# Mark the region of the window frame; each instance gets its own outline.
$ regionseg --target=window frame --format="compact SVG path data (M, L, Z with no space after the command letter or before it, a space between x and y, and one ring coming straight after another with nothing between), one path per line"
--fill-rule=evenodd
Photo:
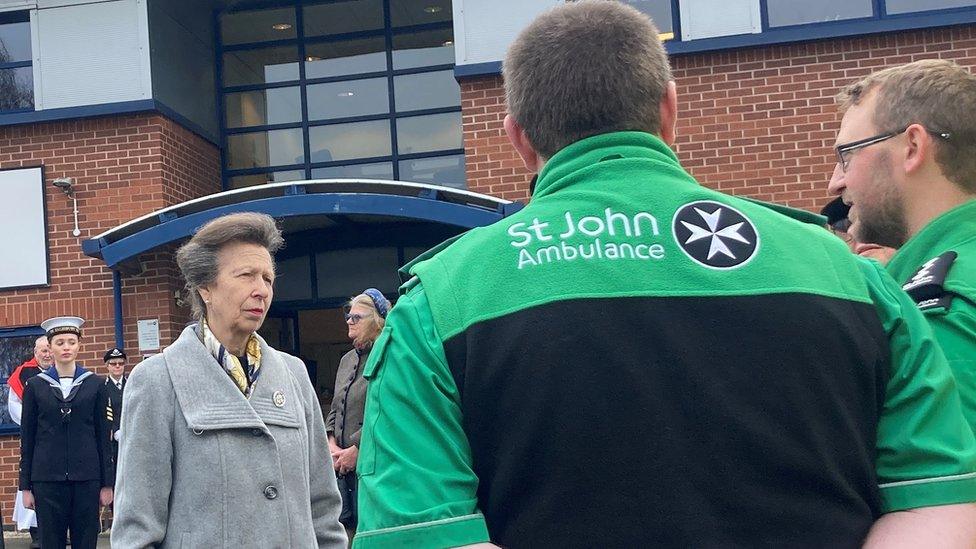
M380 29L306 37L303 6L321 3L297 0L292 2L258 3L244 3L238 10L286 7L295 9L297 37L289 39L223 46L220 34L220 12L215 12L214 19L217 71L217 87L222 153L222 190L229 190L232 177L303 169L306 179L311 179L313 169L383 162L390 162L393 168L393 180L400 180L400 161L464 154L463 141L461 148L420 153L400 153L397 141L397 121L406 117L461 112L460 100L455 106L405 111L396 109L394 79L399 76L455 70L454 62L399 69L393 69L393 39L397 36L427 31L453 30L453 21L431 23L393 28L391 19L390 0L382 0L384 27ZM357 158L353 160L312 162L310 130L318 126L384 120L390 124L391 155ZM308 87L319 84L351 81L372 78L386 78L390 110L385 113L320 120L309 120ZM385 41L386 70L315 78L306 78L306 45L379 37ZM305 159L303 164L280 165L232 170L228 168L228 138L236 134L298 128L302 131ZM301 106L301 122L228 128L224 94L299 86ZM228 52L261 49L276 46L298 46L299 78L295 80L236 86L223 86L223 55Z

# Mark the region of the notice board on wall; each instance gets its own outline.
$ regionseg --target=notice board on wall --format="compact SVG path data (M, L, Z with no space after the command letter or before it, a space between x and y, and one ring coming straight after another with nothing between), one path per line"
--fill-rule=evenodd
M41 286L49 284L49 275L43 171L41 167L32 167L0 170L0 245L0 260L3 266L0 270L0 289Z

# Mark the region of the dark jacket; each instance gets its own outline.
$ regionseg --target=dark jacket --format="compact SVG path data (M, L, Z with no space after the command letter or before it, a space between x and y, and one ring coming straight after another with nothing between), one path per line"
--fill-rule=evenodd
M326 422L327 433L334 434L337 444L342 448L347 448L351 446L359 446L364 413L367 385L367 381L363 376L363 368L369 356L369 349L360 354L356 349L352 349L341 358L336 377L334 398Z
M111 428L105 417L105 397L103 379L79 366L76 370L74 385L67 398L63 398L54 367L28 380L24 392L21 444L20 490L31 490L34 481L82 481L99 480L104 488L114 486L114 474L110 454L108 433Z
M118 442L113 435L121 429L121 419L123 395L127 379L123 375L122 382L122 388L117 387L114 381L106 375L103 389L105 404L105 416L109 426L109 444L111 451L111 457L113 468L117 467L118 455Z

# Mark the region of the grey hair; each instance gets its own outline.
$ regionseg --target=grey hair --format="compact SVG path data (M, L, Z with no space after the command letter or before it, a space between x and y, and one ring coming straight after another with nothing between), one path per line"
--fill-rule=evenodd
M672 78L668 59L653 22L634 8L615 1L584 0L559 6L538 17L521 32L509 48L503 63L503 73L508 111L525 132L536 151L545 158L549 158L557 151L586 137L618 131L641 131L658 135L661 126L660 103Z
M190 304L192 316L199 322L206 316L206 305L198 290L207 286L215 281L219 271L219 251L227 245L234 243L252 243L266 248L272 256L283 246L284 242L281 232L273 218L265 214L250 212L242 212L223 216L210 221L198 229L193 237L176 251L177 264L186 282L185 287Z

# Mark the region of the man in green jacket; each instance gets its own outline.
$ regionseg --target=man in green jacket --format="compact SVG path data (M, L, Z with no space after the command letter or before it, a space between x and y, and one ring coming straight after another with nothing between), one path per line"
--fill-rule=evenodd
M946 355L958 385L965 414L971 426L976 427L976 117L976 75L948 60L926 60L881 70L845 88L838 97L845 112L837 138L838 161L828 189L850 206L851 229L858 240L899 248L886 269L912 298L927 318Z
M878 264L852 256L841 241L825 230L784 216L770 208L700 187L681 167L672 151L678 99L665 54L651 20L621 3L584 1L561 5L537 19L512 44L503 66L509 110L504 127L521 157L538 178L530 205L499 223L473 231L415 261L363 374L370 380L359 460L361 521L355 547L446 547L493 543L509 547L853 547L897 541L912 546L971 547L976 535L976 442L962 415L954 381L922 315Z

